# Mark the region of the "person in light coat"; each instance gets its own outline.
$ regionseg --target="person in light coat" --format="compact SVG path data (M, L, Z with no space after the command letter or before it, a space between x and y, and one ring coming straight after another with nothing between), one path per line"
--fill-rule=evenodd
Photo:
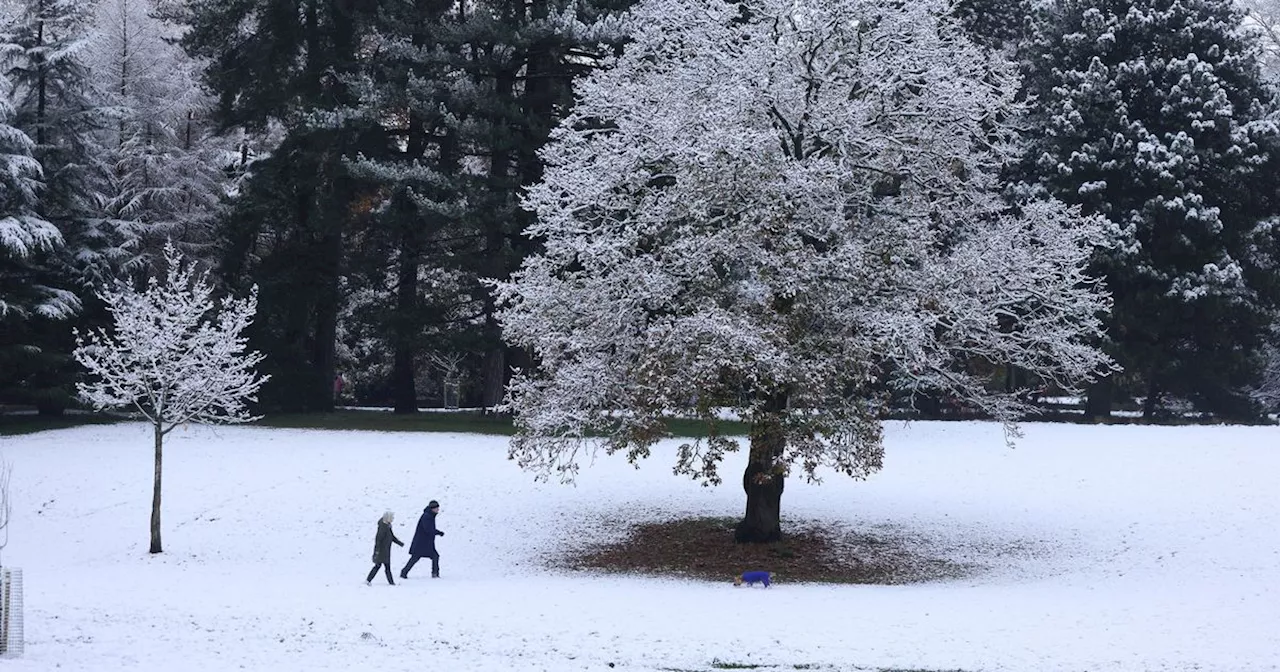
M394 512L386 511L378 522L375 544L372 558L374 565L367 577L366 584L370 586L380 567L384 569L387 580L390 585L395 585L390 564L392 543L403 547L403 542L397 538L391 528L394 517Z

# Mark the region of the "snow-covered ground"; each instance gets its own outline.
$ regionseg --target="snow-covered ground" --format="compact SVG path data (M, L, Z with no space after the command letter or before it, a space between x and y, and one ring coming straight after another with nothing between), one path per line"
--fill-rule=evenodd
M784 499L785 516L893 532L991 570L957 582L904 586L778 585L768 590L668 578L626 578L545 570L542 564L572 544L607 533L600 520L739 513L743 497L737 487L704 488L670 474L674 443L662 446L640 471L610 457L585 470L576 487L537 484L505 459L505 439L455 434L396 434L242 428L195 428L171 434L166 455L163 555L146 554L152 459L149 429L141 424L89 427L0 439L0 449L14 464L14 520L3 562L25 569L27 650L24 659L0 662L6 670L175 670L604 670L708 670L735 663L795 669L937 669L1035 671L1185 670L1239 672L1280 669L1280 428L1030 425L1014 450L991 423L890 423L885 470L864 483L832 476L821 486L789 482ZM376 519L386 507L397 512L396 530L407 541L421 508L439 498L443 579L431 581L426 564L393 589L380 578L366 587ZM728 475L742 468L740 454L725 467ZM396 568L408 557L398 546L393 552Z

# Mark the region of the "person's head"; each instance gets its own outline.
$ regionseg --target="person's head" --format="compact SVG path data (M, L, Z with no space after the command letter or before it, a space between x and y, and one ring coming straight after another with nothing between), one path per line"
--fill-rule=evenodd
M431 500L427 506L427 510L438 514L440 507L439 503L435 500Z
M392 523L394 519L394 513L389 510L384 512L384 513L380 519L380 523L381 522L388 524Z

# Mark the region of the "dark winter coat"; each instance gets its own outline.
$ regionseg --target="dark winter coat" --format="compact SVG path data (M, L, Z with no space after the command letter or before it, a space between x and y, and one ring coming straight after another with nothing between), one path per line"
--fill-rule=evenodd
M436 513L427 508L420 518L410 548L411 555L420 556L430 556L435 554L435 537L444 535L443 531L438 530L436 526Z
M396 537L391 529L390 523L380 520L378 525L373 556L373 563L390 563L391 543L403 546L403 542Z

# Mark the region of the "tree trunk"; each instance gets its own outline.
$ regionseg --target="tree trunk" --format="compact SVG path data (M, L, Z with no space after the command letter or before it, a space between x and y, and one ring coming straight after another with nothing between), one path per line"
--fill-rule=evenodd
M332 384L337 371L336 353L337 327L342 300L340 283L344 252L343 231L348 227L352 189L342 164L346 149L345 140L340 137L333 152L323 157L322 173L319 181L321 193L317 195L321 199L312 215L321 231L317 248L319 276L312 279L319 285L314 314L314 326L311 361L316 375L318 410L331 411L335 406Z
M161 425L157 424L154 427L155 466L152 505L150 525L150 553L155 554L162 552L161 537L161 488L163 431Z
M412 248L411 236L406 234L401 244L397 286L397 314L393 328L394 348L392 383L394 402L394 412L398 414L409 414L417 412L417 400L414 365L415 353L413 329L417 326L415 306L418 289L417 284L418 271L417 254Z
M489 345L485 352L482 368L482 405L487 412L500 404L504 396L506 367L505 347L501 340L501 332L496 320L491 314L486 317L485 338Z
M1110 377L1105 377L1090 385L1087 394L1085 405L1085 417L1090 420L1110 420L1113 394L1113 384Z
M511 225L510 216L518 216L520 209L513 206L518 185L513 182L510 175L513 152L511 140L505 136L508 121L505 117L507 108L512 102L516 75L508 71L501 71L495 74L494 109L490 134L490 159L488 189L493 208L485 234L485 264L488 277L502 279L508 278L511 270L506 247L508 239L507 228ZM502 338L502 330L496 319L496 303L491 290L487 287L479 289L483 293L484 307L483 346L485 350L481 373L482 377L481 404L487 411L502 402L506 380L506 347Z
M780 502L784 487L783 470L778 462L785 447L785 436L782 429L782 411L786 408L787 394L775 394L763 412L752 419L749 460L743 476L743 485L747 498L745 516L735 529L735 541L739 543L766 543L781 540L780 513Z
M1149 422L1154 420L1160 405L1160 390L1156 380L1156 373L1153 367L1147 371L1146 392L1145 398L1143 401L1143 420Z

